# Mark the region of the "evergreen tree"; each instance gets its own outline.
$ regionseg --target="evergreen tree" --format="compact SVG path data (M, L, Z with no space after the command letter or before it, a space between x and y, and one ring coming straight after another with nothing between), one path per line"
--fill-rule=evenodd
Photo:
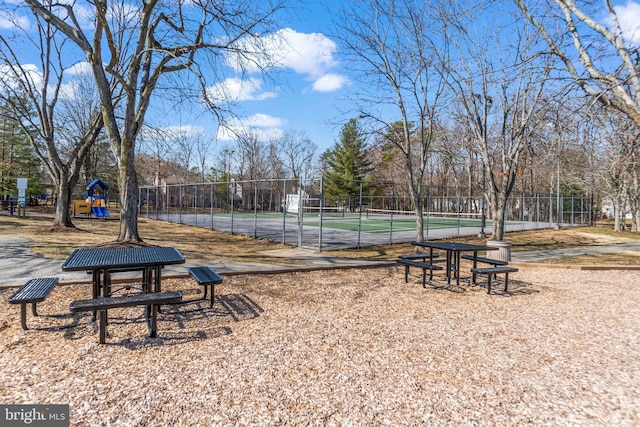
M360 192L360 184L363 183L363 193L366 193L372 170L371 164L367 159L367 146L365 138L355 119L350 119L342 128L339 141L322 155L322 161L324 165L324 190L326 202L330 204L346 204L351 196L358 196Z
M39 196L43 190L41 163L35 155L27 137L22 129L11 115L3 102L0 106L0 196L3 200L7 200L9 196L17 194L17 178L28 178L27 196Z

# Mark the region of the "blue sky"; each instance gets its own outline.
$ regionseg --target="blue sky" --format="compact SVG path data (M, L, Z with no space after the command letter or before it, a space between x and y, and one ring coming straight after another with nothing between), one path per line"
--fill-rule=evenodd
M340 125L352 117L340 115L349 108L345 100L350 92L358 84L350 77L341 59L341 48L337 40L332 38L331 11L338 11L345 2L338 0L301 0L292 3L292 8L288 13L290 20L284 23L278 34L288 41L289 48L274 50L280 57L281 65L278 69L277 80L271 82L258 73L252 73L242 78L230 68L226 79L217 87L210 87L211 91L220 91L233 96L238 107L235 111L240 120L231 122L231 126L238 128L249 127L269 135L276 135L283 132L302 132L318 146L318 154L331 147L339 137ZM165 112L161 117L153 110L149 111L147 122L156 126L201 133L207 138L217 138L217 143L209 157L213 161L218 158L216 152L233 145L231 133L223 129L218 129L212 117L195 111ZM640 20L640 3L625 0L618 5L623 26L637 27ZM5 16L0 16L0 32L10 29L11 25ZM28 25L29 15L17 17L24 25ZM23 3L16 0L5 0L0 3Z
M235 100L237 118L230 121L228 126L238 129L251 129L268 137L280 135L284 132L305 134L318 148L318 154L331 147L339 137L340 127L338 123L347 121L350 117L341 117L339 106L353 84L339 58L340 51L337 41L330 37L332 27L330 9L337 10L341 4L340 0L295 1L296 7L287 12L288 19L278 32L278 36L284 38L289 49L280 49L273 52L280 58L281 66L275 70L273 81L256 71L242 77L231 70L226 80L219 82L221 87L211 87L212 92L221 91ZM216 133L215 124L209 116L201 116L195 121L189 122L192 114L183 111L170 126L177 128L193 126L192 130L196 132L202 131L211 136ZM233 147L233 133L224 127L217 130L217 150L220 151L226 147Z
M257 72L242 76L230 67L226 80L220 82L220 87L210 87L211 91L222 90L234 98L238 120L229 121L229 125L236 128L252 128L267 135L276 135L286 132L302 132L318 146L318 153L332 146L339 132L339 127L332 123L339 119L336 104L349 88L351 83L338 59L339 49L337 43L328 36L331 26L330 8L337 9L342 2L335 0L324 0L316 1L294 0L292 8L286 12L284 22L277 34L285 39L290 48L273 51L280 56L281 63L272 81ZM181 111L173 110L159 96L155 108L150 109L146 118L149 125L202 134L207 138L217 138L217 143L210 157L213 161L217 156L215 152L233 144L232 133L225 129L218 129L212 116L197 110L192 102L189 108ZM6 35L14 26L13 22L19 22L23 28L33 28L33 18L22 1L14 0L3 0L0 5L9 9L19 6L15 15L0 14L0 31ZM18 50L23 64L29 64L31 54L37 64L37 52L23 49L22 45ZM87 17L83 27L91 28L91 17ZM34 77L37 81L38 66L33 65ZM72 85L73 73L69 73L69 89ZM82 64L76 66L76 72L81 72ZM83 59L79 55L75 60Z

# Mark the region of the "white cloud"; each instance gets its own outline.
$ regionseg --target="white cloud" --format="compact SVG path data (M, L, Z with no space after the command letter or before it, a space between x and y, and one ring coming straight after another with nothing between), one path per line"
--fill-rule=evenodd
M640 4L629 0L626 5L616 6L615 9L625 40L636 46L640 44Z
M29 29L31 25L29 18L25 16L19 16L15 15L10 12L5 11L0 17L0 30L7 30L19 28L24 29Z
M79 97L77 95L80 84L78 81L71 81L60 86L60 98L68 100L75 100Z
M315 81L313 85L313 89L320 92L331 92L337 90L341 88L348 83L348 79L344 76L338 74L330 73L319 78Z
M79 75L91 75L92 71L91 67L89 63L85 61L82 61L75 64L68 68L65 72L72 76Z
M243 120L244 124L251 127L257 126L264 127L275 127L283 125L283 120L280 118L271 116L267 114L257 113Z
M205 128L201 126L189 125L184 125L180 126L169 126L162 128L162 132L170 138L173 138L198 135L202 135L206 133Z
M244 69L250 72L257 72L261 69L273 67L290 69L297 73L305 76L309 80L316 82L313 86L314 90L328 91L340 88L348 80L334 73L328 78L329 71L337 67L339 62L333 57L338 49L337 44L322 33L300 33L288 27L258 41L244 39L241 43L243 49L249 51L264 52L264 57L254 56L250 61L243 57L229 56L226 63L237 71ZM325 80L318 83L319 78Z
M301 74L306 74L313 79L318 78L337 65L337 62L332 55L337 51L337 44L324 35L319 33L306 34L297 32L287 28L276 33L276 37L282 37L284 44L290 49L285 49L282 53L281 66L289 68Z
M231 102L253 100L263 100L277 96L274 92L266 91L262 92L262 80L255 78L251 78L247 80L243 80L238 78L229 78L224 81L209 88L208 93L211 98L216 101Z
M251 132L258 135L260 139L268 139L281 137L285 132L278 127L284 125L284 120L280 118L261 113L257 113L249 117L231 120L218 128L217 139L221 141L232 141L237 139L237 135L244 132Z
M30 84L38 89L42 87L43 78L41 73L35 64L23 64L21 67L23 71L28 77L30 80ZM3 85L16 90L18 87L18 81L15 74L9 66L5 65L0 65L0 79ZM21 74L20 78L22 78Z

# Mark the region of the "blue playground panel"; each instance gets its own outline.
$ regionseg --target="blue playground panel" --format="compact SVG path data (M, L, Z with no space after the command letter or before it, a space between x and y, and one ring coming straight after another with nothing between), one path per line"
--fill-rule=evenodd
M86 188L85 199L91 203L92 214L97 217L109 217L109 213L107 209L108 193L109 188L105 183L98 179L96 179L89 184ZM98 185L102 190L102 196L97 196L93 194L94 188ZM104 206L98 206L94 205L94 201L101 200Z
M106 207L98 206L92 206L92 212L94 216L99 217L109 217L109 213Z

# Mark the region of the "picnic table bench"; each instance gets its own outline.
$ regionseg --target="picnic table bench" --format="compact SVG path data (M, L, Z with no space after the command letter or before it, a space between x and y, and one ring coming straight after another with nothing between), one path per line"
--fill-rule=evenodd
M204 286L204 298L206 301L207 295L207 287L210 286L211 288L211 307L213 307L214 301L214 285L223 281L223 279L216 271L209 267L193 267L188 269L189 273L196 281L199 285Z
M409 260L422 259L425 263L427 258L432 259L439 257L439 254L435 253L431 254L427 252L423 252L425 253L416 253L404 254L399 256L400 259L407 259Z
M99 315L99 340L100 344L104 344L106 340L107 310L110 309L143 305L151 307L151 312L148 319L149 332L149 337L155 337L157 333L157 314L159 305L180 302L182 299L182 293L178 291L165 291L161 292L153 292L118 296L102 297L91 299L74 301L70 304L69 308L71 312L93 311L98 311Z
M39 278L31 279L18 289L9 299L9 303L14 304L21 304L21 324L23 329L27 331L26 316L26 307L27 303L31 303L33 316L38 316L36 308L36 303L43 301L57 284L59 280L57 277L50 277L48 278Z
M493 267L500 266L508 265L508 261L498 260L485 257L479 257L479 256L475 258L476 261L479 262L492 265ZM471 255L462 255L461 258L466 260L470 260L473 261L474 257Z
M441 270L444 268L442 266L436 265L430 263L415 261L411 259L403 258L402 256L398 258L397 263L401 264L405 266L405 283L408 283L408 278L410 266L411 267L419 268L423 270L422 279L422 283L423 287L426 287L426 271L429 270L430 272L429 280L431 281L433 277L433 270ZM425 254L427 258L429 258L429 254Z
M507 292L508 288L508 279L509 273L519 271L514 267L502 266L500 267L474 268L470 269L474 275L476 274L487 275L488 279L488 292L486 293L491 293L491 285L492 277L496 277L497 274L505 274L505 281L504 292Z

